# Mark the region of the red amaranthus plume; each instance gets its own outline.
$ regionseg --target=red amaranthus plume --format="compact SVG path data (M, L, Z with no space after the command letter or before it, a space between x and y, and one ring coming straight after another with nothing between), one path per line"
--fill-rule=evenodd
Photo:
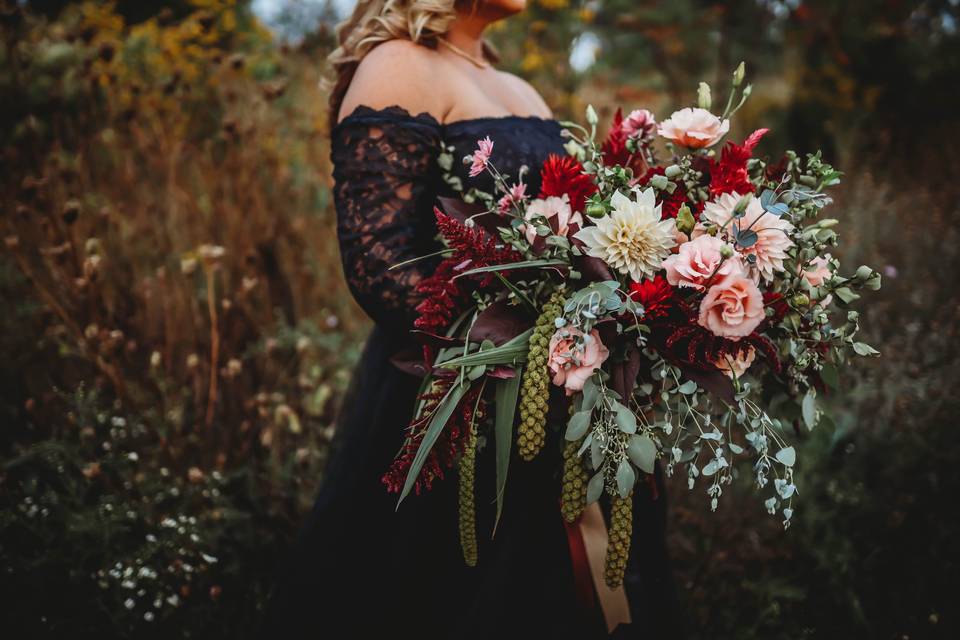
M483 419L485 408L483 401L478 402L480 387L474 387L462 398L437 441L431 449L415 481L413 489L416 495L431 489L434 481L443 479L445 471L452 467L458 455L462 452L471 421ZM423 414L420 419L412 422L408 428L408 435L401 450L381 480L390 493L401 493L412 463L420 446L434 412L454 381L456 376L438 379L433 388L418 398L425 402ZM475 407L478 415L473 415Z
M720 161L710 160L710 191L712 196L735 192L739 194L753 193L754 187L750 181L746 168L747 162L752 156L752 151L763 136L767 133L769 129L758 129L746 139L742 146L728 141L721 153Z
M573 210L583 212L585 208L587 199L595 193L597 189L590 176L584 173L582 165L571 156L561 156L554 154L550 154L541 171L541 184L540 197L560 197L566 193Z
M495 276L486 273L478 282L469 283L461 279L454 279L457 273L470 269L519 261L523 256L509 247L499 246L496 240L477 227L470 228L454 218L434 208L438 229L452 250L452 254L441 261L432 275L424 279L417 285L416 293L423 298L416 308L419 314L414 323L415 328L431 332L438 332L448 327L456 311L468 297L474 286L487 286Z

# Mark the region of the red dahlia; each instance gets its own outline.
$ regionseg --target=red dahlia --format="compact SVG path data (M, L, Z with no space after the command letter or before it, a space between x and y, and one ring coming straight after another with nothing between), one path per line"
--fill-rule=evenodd
M743 145L737 145L729 141L722 151L720 160L710 160L710 191L712 196L735 192L739 194L753 193L754 189L746 170L747 161L752 157L752 151L763 136L767 133L769 129L758 129L746 139Z
M631 282L629 286L630 298L644 307L644 318L649 319L661 318L667 315L672 304L674 289L663 277L658 275L652 280L646 280L640 283Z
M561 156L552 153L546 161L541 171L541 184L540 197L560 197L566 193L572 208L576 211L584 211L586 204L586 200L596 192L596 187L589 175L584 173L582 165L570 156Z

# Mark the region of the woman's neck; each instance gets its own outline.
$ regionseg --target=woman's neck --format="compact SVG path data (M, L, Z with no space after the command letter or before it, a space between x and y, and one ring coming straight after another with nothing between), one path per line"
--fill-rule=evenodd
M476 14L458 14L457 18L453 21L443 37L454 46L471 55L475 56L479 59L483 59L483 33L490 21Z

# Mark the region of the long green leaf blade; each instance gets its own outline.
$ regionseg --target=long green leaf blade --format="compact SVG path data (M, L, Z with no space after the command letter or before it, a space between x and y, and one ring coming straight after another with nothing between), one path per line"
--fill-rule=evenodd
M493 265L475 268L464 272L457 275L456 278L476 274L530 268L537 268L561 266L567 266L567 262L560 260L547 260L530 260L522 261L500 265Z
M410 492L429 453L459 402L470 386L466 384L455 384L448 391L435 410L427 430L418 449L407 475L403 489L397 503L397 507Z
M496 480L497 484L496 499L496 515L493 531L494 535L502 512L504 494L513 438L513 424L519 392L522 372L518 367L515 377L498 381L496 390L495 404Z

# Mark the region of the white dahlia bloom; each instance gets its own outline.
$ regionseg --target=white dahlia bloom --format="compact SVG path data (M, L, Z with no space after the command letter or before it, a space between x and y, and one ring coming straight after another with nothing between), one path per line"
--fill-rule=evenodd
M752 197L745 211L745 215L739 220L732 219L734 209L743 196L735 192L721 195L716 199L706 204L700 220L711 222L724 230L722 235L733 243L733 234L735 227L752 229L758 236L754 245L746 248L737 248L743 256L751 254L756 255L756 263L751 270L768 282L772 281L776 272L784 271L783 263L793 242L790 236L794 229L792 224L781 217L766 213L756 197Z
M654 190L650 187L644 191L634 190L636 201L617 191L610 200L614 210L608 215L595 220L595 225L586 227L573 236L586 244L588 255L601 259L618 272L629 275L634 280L639 282L645 277L652 278L661 268L663 260L671 254L671 248L675 246L676 227L673 219L661 220L661 206L656 204Z

